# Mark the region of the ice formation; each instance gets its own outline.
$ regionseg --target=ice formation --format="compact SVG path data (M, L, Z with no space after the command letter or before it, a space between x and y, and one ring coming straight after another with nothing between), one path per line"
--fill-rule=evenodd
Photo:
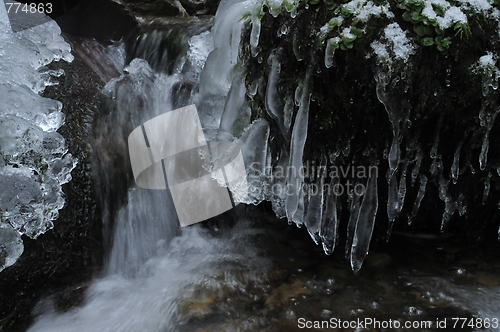
M316 68L315 58L304 59L297 48L299 40L293 39L295 57L299 61L308 61L308 68L292 94L281 100L278 90L281 83L281 65L283 50L277 47L266 60L270 69L263 93L265 110L285 139L285 144L277 154L277 160L271 160L269 123L263 118L250 122L250 109L246 98L257 95L259 82L264 83L258 77L246 90L242 68L243 64L239 56L242 32L246 24L250 29L249 42L251 56L259 57L259 36L261 32L260 18L263 6L267 6L272 15L295 15L298 3L245 0L221 2L212 32L214 49L209 55L201 76L199 97L202 123L207 131L215 130L219 140L236 141L241 147L248 171L249 194L245 203L257 204L265 200L271 201L276 215L287 219L298 226L305 225L311 237L317 244L321 243L326 253L331 255L337 244L342 203L337 195L324 191L326 187L333 188L340 185L338 177L329 177L321 167L336 165L335 157L321 160L320 169L314 177L305 177L299 170L304 168L304 151L308 133L309 109L313 86L312 75ZM387 84L384 80L389 80L394 66L391 62L406 62L414 52L415 46L396 22L385 27L383 40L371 45L387 71L380 73L380 98L383 103L383 94L387 94L388 114L394 127L394 141L390 152L391 174L389 181L392 194L388 213L396 217L401 210L405 196L407 165L402 168L400 179L396 178L396 172L399 168L401 135L408 114L400 111L400 105L390 105ZM353 183L365 188L365 195L356 195L352 191L345 194L350 196L350 217L346 253L354 271L359 271L368 251L378 209L378 180L375 176ZM375 15L394 17L387 6L376 6L370 1L354 0L342 6L364 21ZM327 68L334 65L332 58L335 48L326 46L325 61ZM326 25L316 36L319 43L323 43L329 29ZM343 28L341 38L355 38L350 28ZM327 46L340 43L340 37L328 39ZM214 106L224 110L218 119L213 110ZM204 121L203 113L210 112L212 120ZM351 146L347 144L343 154L349 156ZM281 173L275 171L279 168L293 171ZM414 168L411 174L414 183L417 175ZM421 178L421 186L425 192L425 178ZM211 101L205 112L203 104ZM415 213L421 202L416 202ZM306 187L319 189L309 191ZM286 36L285 31L277 36Z
M295 87L287 92L282 92L286 75L283 71L285 54L282 45L275 48L265 57L260 53L264 46L259 44L263 30L260 20L268 11L271 16L288 15L293 18L300 14L298 10L307 10L308 6L296 1L262 0L230 0L221 3L212 33L216 49L209 56L203 72L200 90L207 96L219 95L224 114L217 131L231 134L223 137L240 142L248 165L254 165L248 171L250 194L247 203L257 204L263 200L270 200L276 215L300 227L304 224L315 243L321 243L325 252L330 255L338 244L340 217L345 200L321 190L314 193L307 189L313 186L324 188L340 185L339 180L318 174L315 178L305 177L299 172L290 172L283 176L276 169L300 169L304 167L305 149L308 133L310 97L315 88L310 77L312 72L320 70L317 59L300 50L299 34L290 35L290 27L285 22L276 32L277 38L287 38L296 61L305 63L306 70L299 74ZM369 20L383 19L386 24L375 39L369 42L372 52L367 56L376 59L375 77L377 97L386 110L393 134L384 157L388 167L386 176L387 198L385 212L389 220L388 236L406 204L410 210L405 216L409 225L418 214L430 183L436 186L444 206L440 229L445 229L452 216L457 212L461 215L467 211L462 196L454 194L451 186L456 184L461 173L460 165L463 142L458 141L448 169L444 168L440 139L443 119L437 123L430 155L424 155L423 148L416 137L409 137L407 128L412 126L410 98L412 80L415 74L412 59L422 41L414 39L413 34L401 27L391 10L395 5L399 10L416 4L407 1L378 5L366 0L352 0L338 6L328 23L309 34L317 45L323 45L325 68L335 67L335 52L352 48L352 42L364 34ZM358 196L350 192L347 206L350 214L347 232L346 255L354 272L359 270L367 254L379 205L379 186L384 177L353 182L366 188L364 195ZM425 0L417 4L420 24L434 24L432 28L466 31L472 12L481 12L500 23L500 12L487 1L475 0L464 0L453 3L443 0ZM483 92L486 97L479 116L484 132L479 162L481 171L486 167L489 145L489 135L500 109L493 100L500 76L496 54L489 53L479 58L472 70L483 76ZM241 91L245 78L245 60L239 57L248 44L246 55L256 58L266 69L266 74L247 81L246 92ZM249 103L259 93L264 99L261 119L250 122ZM488 177L484 182L483 203L488 200L491 185ZM344 158L351 158L351 145L348 138L343 151L339 152ZM273 125L280 134L281 140L277 146L271 142L276 134L269 135ZM330 166L338 165L337 154L328 160L317 162ZM429 160L430 164L422 168L423 160ZM415 188L411 195L407 195L410 186ZM216 81L208 85L208 78ZM215 74L224 79L215 80ZM451 85L448 76L446 86ZM235 119L246 119L238 123Z
M0 53L2 57L0 64L0 94L2 102L0 108L0 270L13 264L23 252L22 234L34 238L53 227L53 222L58 216L58 210L64 206L64 200L61 185L71 180L71 170L76 166L76 161L67 151L64 138L56 132L63 123L64 119L61 102L41 97L39 93L48 85L52 84L51 77L63 75L62 71L51 71L43 67L51 62L61 60L72 61L70 47L60 35L60 29L53 21L16 33L12 32L4 6L0 6Z

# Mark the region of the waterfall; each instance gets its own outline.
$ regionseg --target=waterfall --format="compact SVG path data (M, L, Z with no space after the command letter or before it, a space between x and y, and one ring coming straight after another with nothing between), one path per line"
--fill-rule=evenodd
M217 21L212 34L206 31L207 23L193 20L190 33L174 32L175 23L167 36L177 33L182 45L178 54L164 54L161 59L155 58L154 48L162 44L160 33L156 30L144 32L130 48L133 55L129 64L121 68L122 74L108 83L103 92L109 101L109 112L100 118L94 129L95 135L93 144L101 150L97 152L96 174L100 198L104 206L104 223L114 230L106 236L110 250L102 275L93 281L82 306L61 314L53 309L49 298L39 304L39 317L29 331L176 331L183 320L183 303L190 303L200 289L219 295L226 287L243 293L248 281L256 278L269 267L267 260L260 257L247 240L255 233L244 219L223 237L215 236L198 224L180 229L172 199L167 190L149 190L136 187L131 181L131 171L128 165L126 138L133 129L151 118L185 105L196 103L207 139L217 137L220 125L222 129L219 136L234 140L235 120L232 115L224 116L224 103L229 108L239 105L242 112L250 112L242 103L244 88L238 75L231 77L233 64L228 61L223 72L217 65L222 63L217 58L207 59L211 50L223 52L220 39L228 27ZM247 129L247 123L242 125L245 131L239 141L240 145L249 147L244 149L246 158L256 158L255 141L261 142L261 126L255 122ZM235 266L246 271L244 276L232 271ZM118 192L123 188L128 188L125 195ZM234 88L228 89L228 77ZM109 54L123 54L119 49ZM173 65L161 66L163 60ZM126 170L116 169L117 164ZM117 178L124 183L115 183ZM116 59L112 63L121 63ZM210 76L210 81L203 83Z

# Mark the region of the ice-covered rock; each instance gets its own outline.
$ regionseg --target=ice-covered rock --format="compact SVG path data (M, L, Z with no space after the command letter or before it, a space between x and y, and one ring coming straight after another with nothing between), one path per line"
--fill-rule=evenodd
M46 86L54 84L51 80L64 72L46 70L44 66L53 61L61 60L72 61L73 57L70 52L70 47L61 36L59 27L53 21L16 33L11 30L5 7L0 5L0 53L2 57L0 64L0 134L0 202L0 270L13 264L19 257L23 250L21 234L34 238L53 227L53 222L58 216L58 212L64 205L64 197L61 185L71 180L71 170L76 166L76 161L67 151L64 138L56 132L64 121L61 102L41 97L39 94Z

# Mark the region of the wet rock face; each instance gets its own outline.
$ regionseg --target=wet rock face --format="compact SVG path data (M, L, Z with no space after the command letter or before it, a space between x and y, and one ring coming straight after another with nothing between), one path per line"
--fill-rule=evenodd
M135 14L140 16L155 17L166 17L173 16L182 17L202 15L214 15L217 9L220 0L126 0L125 2L127 7Z
M188 14L192 16L201 15L215 15L218 5L220 1L218 0L180 0L181 4L186 10Z
M88 38L94 38L101 42L108 42L119 39L130 34L137 24L134 18L128 13L124 7L110 0L80 0L73 8L63 15L57 18L56 21L63 32L74 36Z
M188 15L186 11L178 0L158 0L154 1L148 0L129 0L125 1L130 10L135 13L140 15L163 16L180 16L184 17Z

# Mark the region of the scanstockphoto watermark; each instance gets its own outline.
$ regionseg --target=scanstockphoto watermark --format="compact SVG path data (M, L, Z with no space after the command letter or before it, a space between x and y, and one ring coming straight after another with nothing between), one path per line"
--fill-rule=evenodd
M266 191L266 194L270 194L278 196L304 194L310 196L314 196L319 194L340 196L345 195L352 195L363 196L366 191L366 185L369 178L374 177L378 177L378 166L353 165L339 166L332 165L330 166L318 165L314 162L307 161L301 167L287 166L277 166L273 167L256 162L252 163L249 167L249 174L255 175L249 182L250 186L257 190ZM269 179L270 185L262 186L262 177Z

